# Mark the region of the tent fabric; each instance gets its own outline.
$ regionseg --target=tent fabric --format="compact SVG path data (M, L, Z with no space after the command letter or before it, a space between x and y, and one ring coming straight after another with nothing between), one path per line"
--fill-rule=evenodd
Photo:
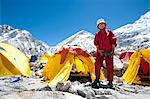
M119 60L120 59L122 63L126 63L130 60L130 56L135 52L125 52L121 53L121 55L119 56Z
M149 75L150 71L149 63L147 62L142 58L141 59L140 65L141 63L140 69L141 73L145 75Z
M150 50L141 50L141 53L145 61L149 63L150 65Z
M16 48L10 45L4 43L0 43L0 76L8 76L19 75L30 76L31 74L31 73L28 60L26 56Z
M72 57L72 55L68 55L66 60L65 60L63 64L60 64L61 55L59 54L55 54L51 60L48 60L48 61L45 67L44 68L42 75L44 76L44 79L48 81L50 85L56 84L58 82L63 81L68 79L72 68L69 60L68 59Z
M49 58L50 60L51 56L50 54L44 54L40 57L39 62L42 63L46 63L48 60Z
M69 52L74 53L76 55L81 55L85 57L89 57L90 55L80 48L74 48L70 47L68 48L63 48L63 50L61 50L57 53L60 53L62 57L61 58L61 62L60 63L62 64L66 58L66 56L68 53Z
M94 80L95 80L96 76L95 78L95 68L94 64L95 60L91 57L90 56L90 55L81 49L79 47L78 49L69 47L70 48L65 48L58 52L53 55L50 60L47 61L49 62L47 62L45 67L44 68L42 75L43 75L45 80L49 82L50 85L52 85L57 83L61 81L68 80L69 77L71 72L75 66L77 72L81 74L77 74L80 75L86 75L90 74L91 79ZM104 79L104 76L101 70L101 79Z
M32 55L27 54L29 55L26 55L28 62L30 62L31 56Z
M148 69L149 68L150 70L150 50L139 50L141 51L137 51L132 54L128 63L128 67L123 76L121 77L123 78L125 83L128 84L132 84L136 79L138 75L139 69L139 68L147 65L143 65L143 62L141 65L142 56L144 60L149 63Z

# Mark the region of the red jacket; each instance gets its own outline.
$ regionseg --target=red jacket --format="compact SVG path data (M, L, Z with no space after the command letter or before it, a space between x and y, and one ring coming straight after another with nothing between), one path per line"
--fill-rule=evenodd
M101 31L97 32L94 40L94 45L97 46L98 46L99 50L110 51L112 51L112 45L113 43L116 47L117 43L116 45L116 38L114 34L113 35L112 31L103 29L104 30L99 30Z

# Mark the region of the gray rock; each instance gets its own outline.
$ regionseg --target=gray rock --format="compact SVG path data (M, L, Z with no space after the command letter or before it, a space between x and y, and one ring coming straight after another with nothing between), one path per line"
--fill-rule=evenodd
M88 82L84 84L84 88L85 87L91 86L92 83L90 82Z
M112 95L113 90L109 89L93 89L95 93L95 95Z
M22 92L16 92L9 94L5 94L7 95L0 96L0 99L84 99L80 96L74 95L69 93L63 92L53 91L55 92L49 91L24 91Z
M79 84L78 82L74 82L74 85L73 83L69 89L69 92L72 93L77 94L83 97L86 97L88 99L93 99L91 98L95 97L95 93L92 89L91 87L85 87L85 84Z
M12 77L5 77L5 79L0 77L0 90L2 91L9 92L20 91L35 90L45 87L47 84L48 83L42 83L40 80L40 79L29 77L31 78L18 76L22 78L23 79L17 79L19 78L14 76Z
M79 95L85 98L86 97L86 93L85 92L81 90L77 90L78 95Z
M102 95L98 95L94 98L99 99L109 99L109 98L103 95L101 96Z
M39 89L37 90L39 91L52 91L51 87L47 86Z
M60 82L56 85L56 89L59 91L68 91L71 85L71 82L70 81L66 81L64 82Z
M85 83L81 83L77 81L74 82L66 81L58 83L57 85L50 86L49 87L47 82L42 82L40 78L35 76L33 77L14 76L10 77L0 77L0 99L7 99L9 98L14 99L12 98L19 99L27 99L25 98L33 99L31 98L38 99L49 99L47 98L56 99L73 99L74 97L78 99L82 98L93 99L126 99L131 98L134 96L135 99L149 99L150 95L150 87L145 86L147 87L136 85L129 85L121 84L119 81L119 84L115 83L115 90L109 89L101 89L103 88L95 89L91 88L90 83L91 82ZM119 78L115 77L116 80L121 78ZM61 90L59 91L58 91L56 90ZM60 91L62 91L64 92L60 92Z
M68 90L69 93L78 94L77 92L77 88L76 87L71 85L69 89Z
M68 91L69 92L74 94L78 94L77 91L78 90L82 90L84 86L84 84L79 83L81 82L76 81L74 83L73 81Z
M95 93L92 89L92 88L85 87L84 89L84 93L85 92L88 99L90 99L94 97L95 97Z

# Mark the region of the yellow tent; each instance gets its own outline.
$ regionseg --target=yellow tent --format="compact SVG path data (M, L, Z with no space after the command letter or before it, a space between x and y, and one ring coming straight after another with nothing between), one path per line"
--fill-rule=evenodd
M0 43L0 76L6 76L19 75L30 76L31 74L31 73L28 61L26 56L16 48L10 45L4 43Z
M124 74L122 78L123 78L125 83L128 84L133 84L131 83L136 82L141 78L138 76L138 72L141 65L142 67L141 62L141 58L143 58L147 63L148 61L150 67L150 65L150 50L139 50L141 51L137 51L132 54L128 63L128 65L127 69ZM148 68L150 69L150 68L149 66Z
M51 55L49 54L44 54L40 57L39 62L42 63L47 63L47 62L51 57Z
M28 62L30 62L31 57L32 56L28 54L26 55Z
M43 74L44 78L49 82L49 85L55 84L61 81L68 80L69 77L73 69L76 68L76 72L78 72L77 76L90 76L92 80L96 80L95 79L94 59L88 54L86 52L79 48L74 49L72 48L67 48L65 49L64 49L53 55L49 61L48 59L48 61L45 67L44 66ZM104 79L104 76L101 70L101 77L99 78Z

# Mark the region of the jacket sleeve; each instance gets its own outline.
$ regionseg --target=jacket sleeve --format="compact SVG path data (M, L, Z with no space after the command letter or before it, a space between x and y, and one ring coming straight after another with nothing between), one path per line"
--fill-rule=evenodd
M116 41L117 41L116 37L110 29L109 31L111 39L110 37L111 41L111 43L115 45L116 47L117 45Z
M97 46L98 46L98 33L96 33L94 40L94 45Z

